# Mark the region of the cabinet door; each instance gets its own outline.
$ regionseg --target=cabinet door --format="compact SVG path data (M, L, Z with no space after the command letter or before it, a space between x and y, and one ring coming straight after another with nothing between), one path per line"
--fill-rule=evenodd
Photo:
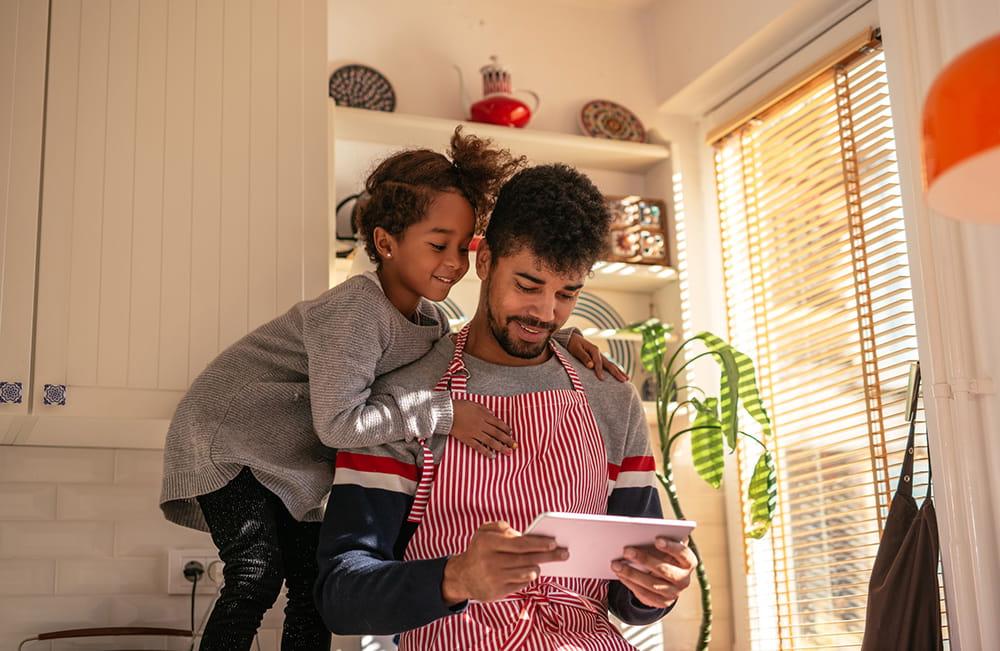
M34 413L41 415L167 420L191 381L218 352L252 328L325 289L328 272L326 162L326 0L55 0L53 5L39 278Z
M40 183L44 102L45 57L48 14L47 3L30 0L4 0L0 5L0 443L6 442L7 427L11 422L7 417L26 413L29 399Z

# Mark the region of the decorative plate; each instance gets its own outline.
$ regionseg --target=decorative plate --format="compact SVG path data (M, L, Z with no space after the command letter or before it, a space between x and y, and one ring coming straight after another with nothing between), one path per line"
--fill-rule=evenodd
M586 291L581 291L567 326L574 326L587 331L591 337L594 329L599 331L622 328L627 324L618 312L606 301L594 294ZM637 371L636 362L639 356L638 343L615 338L609 339L591 339L596 343L604 342L606 347L603 351L630 376L634 378Z
M331 75L329 83L329 94L335 101L338 106L345 106L390 112L394 111L396 104L396 98L393 88L387 79L376 70L368 66L357 64L349 64L336 69Z
M626 108L614 102L607 100L592 100L582 107L579 118L581 131L585 134L593 137L617 140L640 142L645 142L646 136L645 128L637 116Z

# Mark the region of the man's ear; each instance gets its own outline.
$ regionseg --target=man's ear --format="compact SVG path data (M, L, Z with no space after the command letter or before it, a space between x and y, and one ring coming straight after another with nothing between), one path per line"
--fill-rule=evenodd
M485 239L479 242L476 251L476 269L477 275L481 281L484 281L488 275L491 264L492 254Z

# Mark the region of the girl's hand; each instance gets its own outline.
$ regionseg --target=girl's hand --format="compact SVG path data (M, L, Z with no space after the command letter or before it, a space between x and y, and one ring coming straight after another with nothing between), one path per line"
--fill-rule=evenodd
M510 434L510 427L495 416L492 412L476 402L464 400L453 400L453 419L452 428L449 434L481 454L493 459L497 453L510 455L517 444Z
M577 332L574 332L569 341L568 350L577 359L593 370L598 379L603 380L605 368L619 381L624 383L630 379L623 370L602 354L597 346L589 341Z

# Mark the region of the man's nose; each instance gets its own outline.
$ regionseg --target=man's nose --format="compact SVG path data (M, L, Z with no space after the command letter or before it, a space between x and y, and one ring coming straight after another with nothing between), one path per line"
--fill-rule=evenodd
M554 296L549 296L544 295L536 297L531 307L531 315L541 321L547 323L551 323L555 321L555 313L556 301Z

